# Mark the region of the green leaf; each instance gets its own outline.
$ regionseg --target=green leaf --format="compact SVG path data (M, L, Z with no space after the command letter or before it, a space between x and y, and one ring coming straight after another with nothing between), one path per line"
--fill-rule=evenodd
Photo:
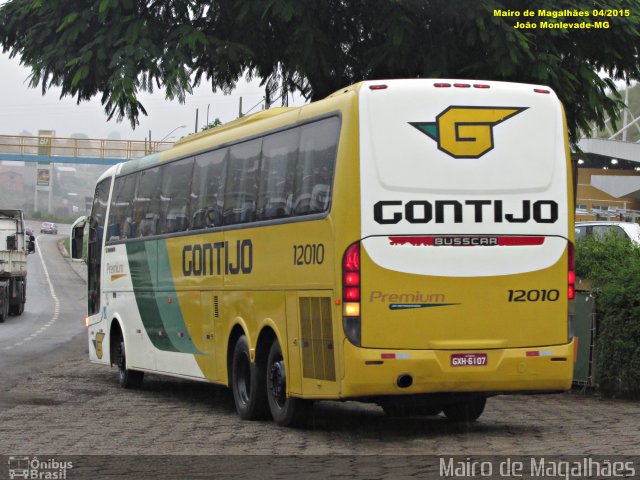
M61 24L57 29L56 32L60 32L63 30L75 21L79 16L79 12L73 12L71 13L65 17Z
M101 0L99 7L99 13L102 14L106 12L110 7L112 2L110 1L112 0Z

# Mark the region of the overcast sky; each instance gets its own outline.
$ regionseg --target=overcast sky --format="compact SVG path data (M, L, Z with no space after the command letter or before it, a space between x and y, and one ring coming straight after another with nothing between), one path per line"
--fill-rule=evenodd
M201 129L206 123L208 105L210 122L217 117L225 123L238 117L239 97L243 96L243 112L259 103L252 113L260 110L264 91L256 82L249 84L242 82L232 95L226 96L221 93L213 94L209 85L202 85L182 104L176 101L165 101L164 91L156 90L153 95L143 94L140 98L149 115L140 117L140 124L134 131L127 120L118 123L114 118L109 122L98 97L77 106L76 99L69 97L60 98L59 89L50 90L43 96L40 88L32 88L28 86L29 69L21 66L17 58L10 59L8 54L0 53L0 135L17 135L26 130L36 136L39 130L54 130L57 137L67 137L75 133L83 133L92 138L106 138L111 132L118 132L121 138L127 140L144 140L151 132L152 140L160 140L167 135L172 141L195 130L196 109L199 109L198 124ZM301 105L303 99L290 99L290 105ZM187 125L171 134L172 130L183 125Z

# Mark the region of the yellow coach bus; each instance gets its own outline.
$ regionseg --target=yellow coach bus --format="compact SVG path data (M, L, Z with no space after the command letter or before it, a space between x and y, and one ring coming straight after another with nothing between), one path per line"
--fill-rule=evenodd
M91 362L118 366L120 384L126 388L139 387L146 371L230 386L238 413L242 419L272 418L281 426L304 422L314 401L358 399L379 404L388 415L444 414L452 421L473 421L482 414L487 397L498 394L559 392L570 388L573 369L573 199L564 111L555 93L546 87L510 83L417 79L361 82L305 107L268 110L180 140L172 149L112 167L98 180L91 215L77 220L72 230L72 256L81 257L83 228L88 223L88 335Z

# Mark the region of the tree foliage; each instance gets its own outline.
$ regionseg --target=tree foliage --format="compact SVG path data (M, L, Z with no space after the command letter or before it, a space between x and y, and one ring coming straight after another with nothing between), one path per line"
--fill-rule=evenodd
M640 246L615 234L611 234L602 239L592 236L585 237L576 243L576 272L579 276L593 280L598 317L595 357L595 377L598 388L606 395L621 395L640 398Z
M553 87L566 106L572 140L576 140L580 129L587 130L592 121L602 127L606 115L615 117L620 101L606 96L608 89L615 91L614 81L640 79L639 28L640 0L199 0L10 0L0 7L0 41L5 49L32 69L31 84L45 91L52 86L62 87L62 93L83 101L99 95L109 117L127 118L135 125L145 109L138 99L139 92L162 88L168 97L181 99L203 80L211 84L213 90L230 91L241 77L260 78L269 99L293 91L313 100L322 98L342 87L364 79L432 77L489 79L544 84ZM555 10L630 9L630 17L598 18L610 21L610 29L514 29L513 24L526 18L494 16L495 9L519 11L545 9Z
M212 122L210 122L205 126L201 128L201 132L202 131L208 130L214 128L223 124L223 123L220 119L216 117Z

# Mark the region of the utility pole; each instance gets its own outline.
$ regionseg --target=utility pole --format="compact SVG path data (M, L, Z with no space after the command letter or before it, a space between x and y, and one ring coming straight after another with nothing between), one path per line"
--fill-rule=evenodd
M198 129L198 108L196 109L195 124L195 128L194 133L197 133Z
M629 104L629 92L630 88L628 85L625 91L625 106L623 112L623 126L626 127L627 125L628 120ZM622 137L622 141L627 141L627 132L628 128L623 131Z
M239 114L238 118L242 118L243 117L242 108L242 97L240 97L239 100Z

